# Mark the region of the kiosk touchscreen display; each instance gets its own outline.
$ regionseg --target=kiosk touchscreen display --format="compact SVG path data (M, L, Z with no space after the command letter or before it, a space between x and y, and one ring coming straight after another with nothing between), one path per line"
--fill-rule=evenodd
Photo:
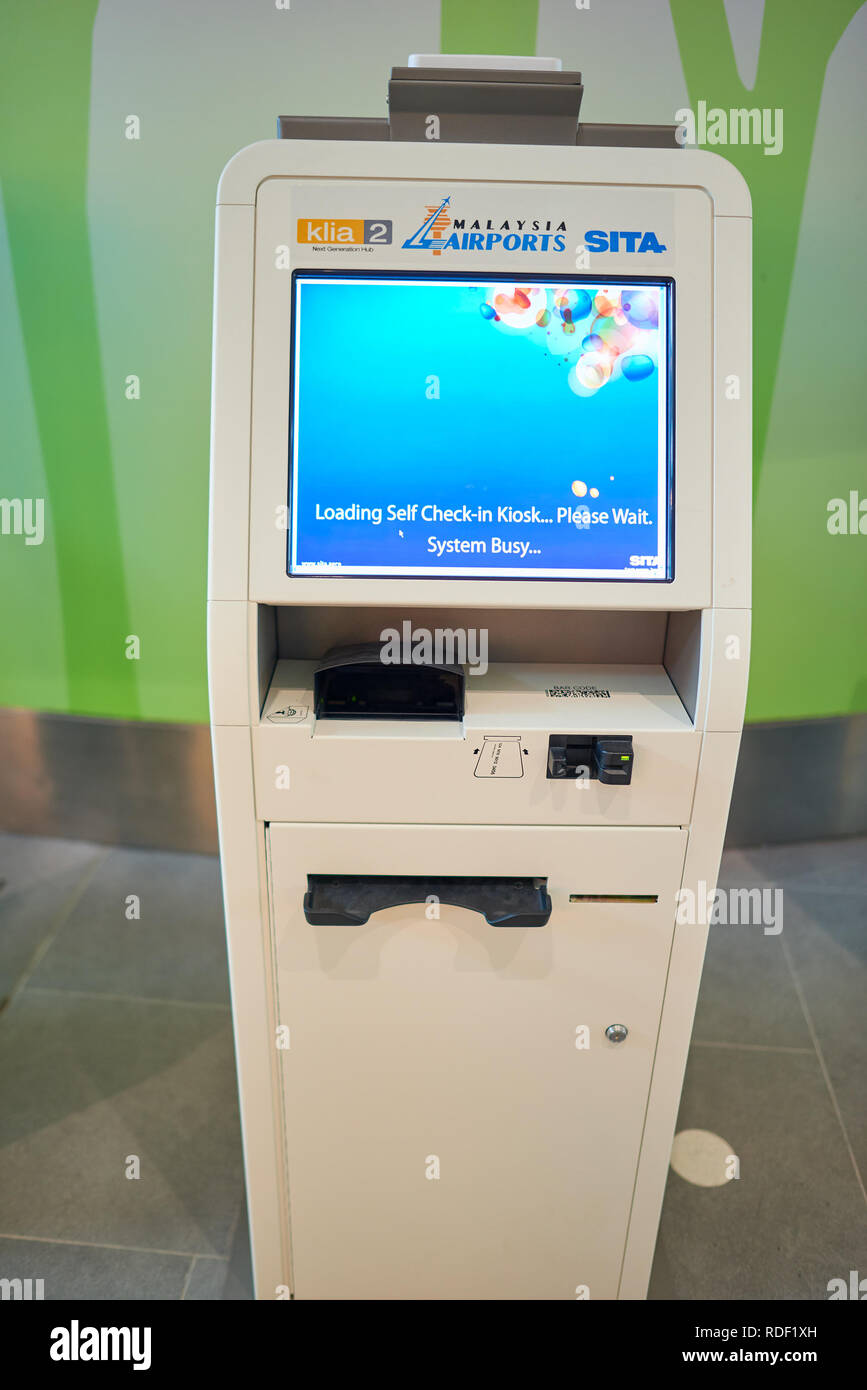
M672 580L672 282L644 279L537 278L517 283L498 276L296 273L293 280L288 571L290 575L389 576L654 581Z

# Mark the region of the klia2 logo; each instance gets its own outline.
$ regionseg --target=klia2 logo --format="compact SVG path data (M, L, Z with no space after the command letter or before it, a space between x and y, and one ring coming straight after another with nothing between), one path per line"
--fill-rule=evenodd
M403 249L429 251L436 256L447 250L492 252L495 248L507 251L566 252L566 223L539 219L506 219L498 223L493 220L470 220L452 217L450 196L444 196L437 205L427 205L425 221L402 243ZM626 231L590 229L584 233L585 248L590 252L635 253L663 253L668 249L652 231Z

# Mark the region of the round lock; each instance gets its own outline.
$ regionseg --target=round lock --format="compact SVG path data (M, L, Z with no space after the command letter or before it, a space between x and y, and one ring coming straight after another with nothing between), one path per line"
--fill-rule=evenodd
M611 1024L605 1030L605 1035L608 1040L613 1043L620 1043L625 1040L628 1035L628 1030L626 1026L622 1024Z

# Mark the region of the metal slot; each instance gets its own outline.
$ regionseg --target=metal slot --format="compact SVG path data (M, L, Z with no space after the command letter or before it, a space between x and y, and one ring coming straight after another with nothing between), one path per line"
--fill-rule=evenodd
M602 903L643 903L654 904L658 902L658 895L601 894L570 894L569 903L583 902Z

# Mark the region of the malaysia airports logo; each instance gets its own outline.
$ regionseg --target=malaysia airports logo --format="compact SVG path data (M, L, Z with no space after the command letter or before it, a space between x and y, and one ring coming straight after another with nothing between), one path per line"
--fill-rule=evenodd
M551 219L527 218L488 219L455 217L451 210L451 197L447 194L438 203L425 206L425 220L402 244L403 249L429 252L438 257L446 250L491 252L495 250L527 252L566 252L566 221L555 222ZM593 253L650 254L660 255L669 249L653 231L588 229L583 235L584 251Z
M424 222L403 242L403 249L428 251L437 256L448 250L491 252L495 250L533 252L566 252L566 223L543 219L474 219L452 216L450 196L444 196L439 203L426 206Z
M446 210L450 205L450 196L445 196L438 206L428 205L425 210L427 216L421 225L403 244L403 249L418 250L429 250L435 255L440 255L447 245L449 239L444 234L451 224L451 215Z

